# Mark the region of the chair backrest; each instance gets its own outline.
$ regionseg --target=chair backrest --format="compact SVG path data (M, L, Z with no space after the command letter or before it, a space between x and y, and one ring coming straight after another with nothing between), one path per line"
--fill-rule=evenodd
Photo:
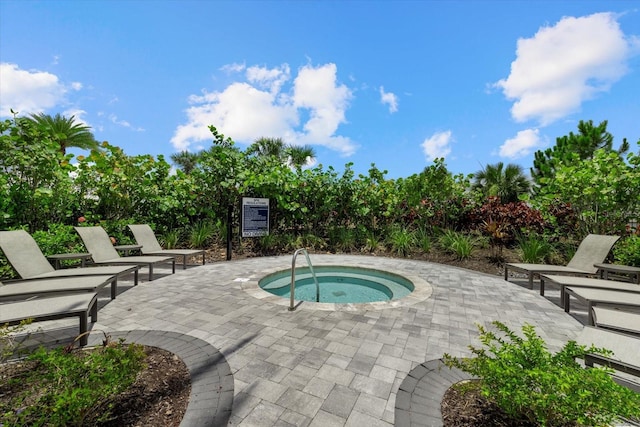
M148 224L136 224L134 225L128 225L129 228L134 236L135 239L139 245L142 245L141 251L143 254L148 253L158 252L162 250L162 248L157 239L153 231Z
M602 263L605 259L620 236L616 236L589 234L583 239L574 255L567 266L595 274L598 270L594 266L595 263Z
M0 247L11 265L21 278L28 278L53 271L53 267L48 261L31 235L27 232L23 230L13 230L9 231L0 231Z
M74 227L80 236L88 252L92 254L92 259L97 263L121 258L111 242L105 230L99 226L92 226L90 227Z

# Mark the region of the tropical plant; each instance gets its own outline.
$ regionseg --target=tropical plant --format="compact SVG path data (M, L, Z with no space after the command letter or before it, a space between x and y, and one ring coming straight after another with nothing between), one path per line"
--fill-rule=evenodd
M91 151L99 149L99 144L95 139L91 131L91 127L81 123L77 123L75 116L67 117L57 114L53 116L41 113L31 115L29 119L45 130L51 139L57 143L63 156L66 154L66 150L73 147Z
M161 236L161 241L165 249L172 249L177 248L181 238L182 233L180 229L174 229L166 232Z
M533 168L531 168L531 176L535 184L535 193L541 187L545 186L547 182L555 177L557 168L561 165L568 165L591 159L597 150L613 151L613 137L606 129L608 124L606 120L595 127L592 120L586 121L581 120L578 125L578 134L571 132L567 135L557 138L554 146L543 151L539 150L534 155ZM629 144L625 138L616 152L618 155L626 153L629 149Z
M522 327L523 338L499 321L494 320L493 324L501 334L491 331L478 324L482 349L469 345L473 358L458 358L445 354L442 359L449 367L456 367L479 378L482 395L494 402L509 415L515 418L528 420L536 425L551 427L568 425L597 426L611 425L622 417L640 417L640 394L619 385L613 381L607 368L584 368L575 360L583 357L588 353L608 356L612 353L602 348L581 346L574 341L567 342L561 350L554 354L549 352L543 339L537 335L533 326L526 324Z
M286 150L287 146L281 138L274 138L260 137L246 149L246 155L255 155L263 157L274 157L281 161L286 160Z
M621 239L614 247L613 252L616 262L624 265L640 267L640 235L631 235Z
M530 234L528 235L523 235L518 238L518 244L521 254L522 261L526 263L541 263L547 261L554 247L541 237L535 234Z
M615 152L601 149L595 151L592 158L580 161L576 158L573 162L558 165L553 180L544 181L546 185L540 188L537 195L531 202L541 211L546 211L560 200L570 205L577 218L575 234L584 236L589 233L602 234L613 234L624 233L627 225L635 219L640 211L640 198L637 193L640 188L640 154L628 153L626 162Z
M193 153L186 151L182 151L180 152L171 154L170 158L184 173L189 174L197 167L200 157L199 153Z
M394 226L391 230L387 239L387 240L392 252L403 257L407 257L411 252L415 245L415 237L412 231L405 227L399 226Z
M211 222L207 221L200 221L192 226L189 231L189 243L192 248L202 248L206 246L214 237L215 232L215 228Z
M294 145L290 145L285 149L285 153L288 158L288 162L294 169L298 170L307 165L313 162L316 156L315 150L310 145L298 146Z
M488 165L474 174L474 181L471 189L479 191L485 198L490 197L499 197L502 204L517 202L521 194L527 194L530 189L530 183L523 173L522 167L516 164L509 164L505 166L502 161L494 165Z

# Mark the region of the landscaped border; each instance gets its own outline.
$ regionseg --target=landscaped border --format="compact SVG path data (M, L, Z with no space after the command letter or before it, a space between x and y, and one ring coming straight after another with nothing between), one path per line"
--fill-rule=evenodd
M443 423L441 411L441 403L445 393L453 384L473 378L470 375L456 368L449 369L440 358L422 363L409 372L401 384L397 393L395 405L395 427L421 426L442 427Z
M174 332L151 330L134 330L130 331L115 331L108 334L115 340L123 339L127 342L157 347L173 353L183 360L189 371L191 378L191 391L187 409L180 426L185 427L193 426L199 427L227 425L232 409L234 393L234 380L229 366L223 354L217 349L205 341L195 337ZM90 336L89 345L100 345L102 338L99 334Z

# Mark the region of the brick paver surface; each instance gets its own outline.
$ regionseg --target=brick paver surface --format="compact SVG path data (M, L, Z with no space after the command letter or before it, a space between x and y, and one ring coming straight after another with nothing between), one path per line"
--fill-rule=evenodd
M144 281L136 287L122 285L117 299L110 301L107 294L101 296L101 308L94 329L108 331L150 330L175 332L207 342L224 356L233 376L233 403L228 425L249 426L390 426L394 423L396 396L408 373L427 361L441 358L445 352L455 356L469 355L468 344L478 344L476 322L484 325L498 319L517 330L526 322L534 325L552 350L559 348L581 330L579 305L569 316L559 307L551 289L544 298L537 292L493 276L422 261L346 255L310 255L314 265L347 265L394 271L426 282L419 297L396 304L353 305L333 309L304 302L295 312L287 311L288 301L271 295L257 288L257 280L272 271L290 269L292 256L258 258L196 266L168 275L159 268L158 279L151 282ZM399 405L405 405L410 397L400 395ZM299 257L298 266L304 265Z

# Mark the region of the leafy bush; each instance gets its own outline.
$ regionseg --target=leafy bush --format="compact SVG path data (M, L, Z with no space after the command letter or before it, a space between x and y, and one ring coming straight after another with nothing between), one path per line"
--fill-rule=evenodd
M39 425L62 426L84 425L85 420L89 419L103 421L110 418L110 409L106 403L110 397L127 389L134 381L138 372L142 369L145 355L142 346L120 342L89 351L81 349L71 351L65 347L49 350L41 348L29 356L27 362L33 364L33 368L17 378L10 379L8 385L18 391L20 384L40 384L39 393L35 393L31 390L21 393L17 393L9 406L0 408L1 419L0 423L4 425Z
M422 252L426 254L430 252L433 244L431 236L426 228L419 228L415 233L415 238L416 244Z
M440 237L439 242L441 246L445 251L455 255L460 260L468 259L474 251L474 240L471 236L450 230L448 230Z
M189 235L189 243L192 248L202 248L208 243L212 240L215 234L215 227L209 222L205 221L201 221L193 225L190 230Z
M500 322L492 322L503 336L499 336L479 325L480 339L485 348L469 347L475 357L462 359L445 354L443 360L450 367L456 367L481 379L482 394L495 403L508 414L514 417L523 418L542 426L561 426L577 424L583 426L595 426L610 425L620 417L631 418L640 416L640 395L614 382L606 368L584 368L575 360L591 353L610 356L610 351L601 348L580 346L574 341L570 341L558 352L552 355L547 349L544 340L537 335L533 326L526 324L522 329L524 339Z
M613 251L615 259L618 262L625 265L640 267L640 235L631 235L620 240L615 246Z
M46 255L50 255L58 253L64 253L83 252L84 250L79 236L72 226L59 224L52 224L47 231L42 230L36 231L31 235L37 243L41 251Z
M522 261L526 263L541 263L548 260L553 248L545 239L533 234L526 236L522 236L518 239L518 243L521 254Z
M174 229L166 232L161 236L160 240L165 249L172 249L177 248L181 238L182 234L181 229Z
M388 243L393 253L395 253L400 256L404 257L408 256L413 248L415 241L415 237L411 231L404 227L397 226L392 228L389 235L388 239Z

